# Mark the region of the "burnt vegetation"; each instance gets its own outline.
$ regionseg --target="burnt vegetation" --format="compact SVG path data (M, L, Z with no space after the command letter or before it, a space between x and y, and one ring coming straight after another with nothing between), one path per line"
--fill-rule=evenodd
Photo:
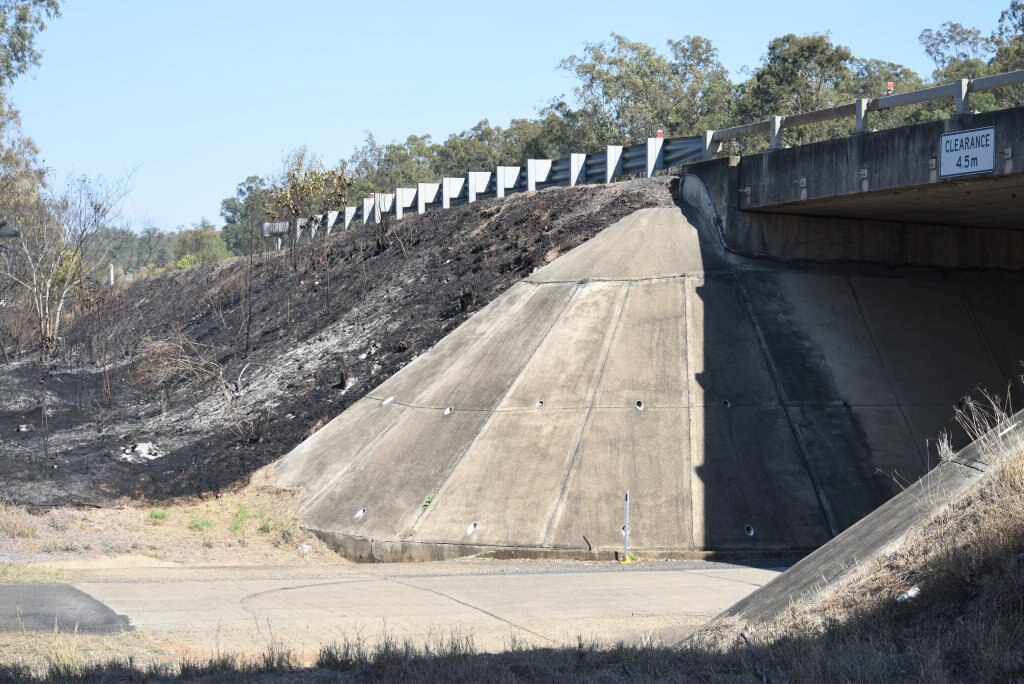
M126 497L154 500L211 493L245 482L249 474L283 454L409 362L514 283L636 209L672 203L667 178L613 185L547 190L359 228L278 252L225 260L148 279L111 286L92 280L78 298L46 369L45 402L40 400L38 363L29 358L0 368L0 382L12 398L0 408L0 474L5 494L18 503L40 505L79 504L100 505ZM166 456L142 464L121 461L122 449L141 442L157 444Z

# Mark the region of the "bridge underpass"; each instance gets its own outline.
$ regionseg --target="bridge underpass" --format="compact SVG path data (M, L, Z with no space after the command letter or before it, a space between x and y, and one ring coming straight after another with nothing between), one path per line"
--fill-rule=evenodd
M1024 108L1016 108L864 134L741 157L722 158L689 165L685 171L704 183L715 206L716 218L730 248L741 255L797 261L849 262L969 268L1024 268L1024 136ZM988 164L956 170L947 151L944 168L943 145L945 139L977 130L992 131Z

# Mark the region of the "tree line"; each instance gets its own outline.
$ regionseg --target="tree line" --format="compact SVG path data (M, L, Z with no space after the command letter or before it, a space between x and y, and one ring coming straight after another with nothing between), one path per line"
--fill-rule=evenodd
M297 220L339 207L369 193L506 165L518 165L528 158L562 158L573 152L595 151L610 143L634 144L660 131L671 137L844 104L859 98L920 89L931 84L1024 68L1024 0L1012 0L988 31L951 22L920 32L919 43L935 68L927 75L883 59L856 55L825 33L781 36L770 40L758 65L735 81L724 66L711 39L687 35L660 48L616 34L603 41L584 44L580 53L566 57L558 66L575 80L572 92L551 98L533 117L514 119L503 127L486 120L437 142L429 134L411 134L404 140L381 144L370 131L349 158L329 167L304 147L289 153L276 173L248 175L221 204L220 226L204 218L188 227L130 227L115 219L126 187L79 178L58 185L38 162L36 145L21 132L19 116L6 94L12 81L40 62L34 39L49 20L60 16L59 0L10 0L0 4L0 208L0 217L22 226L22 238L0 248L0 344L20 316L44 338L57 336L49 316L63 316L67 299L85 291L85 284L141 278L236 256L268 251L272 242L258 230L266 220L288 221L294 231ZM871 126L885 128L950 117L952 102L936 102L873 113ZM797 144L852 132L853 121L836 121L783 131L785 144ZM985 110L1024 104L1024 87L972 95L971 108ZM728 143L727 153L748 153L767 146L767 140L747 139Z
M663 50L614 33L605 41L584 44L582 52L563 59L558 67L576 80L571 95L553 98L532 118L512 119L507 126L494 125L487 119L438 143L428 134L411 134L403 141L381 143L368 131L362 145L334 169L351 199L473 170L490 170L499 165L518 165L528 158L562 158L573 152L600 150L608 143L633 144L662 131L668 136L700 135L703 131L849 103L855 99L915 90L934 84L1024 68L1024 0L1013 0L989 33L951 21L922 31L918 40L935 67L930 74L922 75L905 66L877 58L857 56L826 34L786 35L771 39L759 64L741 81L732 80L711 40L698 35L669 41ZM296 210L318 214L341 205L306 200L308 207L282 206L281 200L296 183L295 174L318 167L310 151L301 148L289 154L279 174L248 176L221 205L221 227L217 229L207 220L169 232L146 226L140 233L119 233L114 258L118 271L134 278L271 247L256 229L266 220L294 217ZM874 113L871 125L884 129L950 117L952 103L937 102ZM853 122L837 121L783 131L785 144L799 144L852 132ZM971 107L981 111L1024 104L1024 88L972 95ZM765 147L767 141L745 140L728 143L726 152L747 154Z

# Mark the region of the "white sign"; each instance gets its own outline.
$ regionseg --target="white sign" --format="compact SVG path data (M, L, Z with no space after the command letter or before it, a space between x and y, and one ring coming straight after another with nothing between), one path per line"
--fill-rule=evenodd
M993 171L995 155L995 127L983 128L956 132L942 135L940 139L940 176L947 177L988 172Z

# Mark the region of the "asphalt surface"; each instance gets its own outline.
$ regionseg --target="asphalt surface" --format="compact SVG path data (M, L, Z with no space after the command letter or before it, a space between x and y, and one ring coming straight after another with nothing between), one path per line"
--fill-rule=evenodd
M110 634L132 629L127 619L91 596L70 585L54 584L0 585L0 632L44 631L75 632L93 634Z

